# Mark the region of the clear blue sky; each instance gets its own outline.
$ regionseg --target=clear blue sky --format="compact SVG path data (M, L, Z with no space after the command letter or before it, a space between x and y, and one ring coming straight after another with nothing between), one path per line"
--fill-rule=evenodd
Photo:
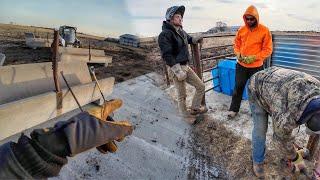
M272 30L320 30L320 15L316 12L320 12L320 0L281 0L195 0L97 0L13 0L1 0L0 5L0 23L8 23L12 22L18 24L48 27L58 27L61 25L72 25L77 27L80 32L103 36L117 36L121 34L128 33L146 36L153 36L158 34L161 30L161 25L167 8L173 5L186 5L186 11L184 21L184 29L188 32L193 32L206 31L215 25L215 21L223 21L230 25L243 25L242 16L246 8L252 4L256 6L260 14L261 22L267 26Z

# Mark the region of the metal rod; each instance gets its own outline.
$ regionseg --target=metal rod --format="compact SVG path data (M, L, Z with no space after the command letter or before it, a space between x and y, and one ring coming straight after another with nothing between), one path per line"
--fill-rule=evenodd
M201 67L201 71L202 77L204 72L203 69L204 71L204 66L203 68L204 65L202 60L201 62L201 56L202 44L200 43L199 47L200 57Z
M234 53L232 53L228 54L222 55L210 57L208 58L202 59L202 61L206 61L211 60L223 58L230 56L234 56Z
M211 47L203 48L202 51L205 51L217 48L222 48L234 46L232 45L234 44L230 44L228 45L215 46Z
M53 77L56 93L56 103L57 101L56 108L57 110L61 110L63 105L62 101L63 101L61 88L60 85L58 73L58 54L59 38L59 34L57 30L55 30L54 33L54 37L52 47L52 63ZM48 35L47 33L47 37L48 39Z
M104 101L105 103L106 101L106 99L102 91L102 89L96 77L94 69L94 66L91 66L89 69L91 74L92 74L95 81L97 85L102 97Z
M200 53L198 44L192 44L192 48L194 55L194 64L196 73L200 79L202 79L201 66L200 57Z
M54 38L52 50L53 51L52 56L52 63L53 75L56 91L57 92L61 91L61 90L58 78L58 64L57 60L58 54L59 36L57 29L56 31L55 29L54 34Z
M90 42L92 41L89 41L89 61L91 61L91 43Z
M203 36L203 38L207 38L218 37L223 37L234 36L237 34L233 33L228 33L230 34L222 34L218 35L214 34L208 35Z
M81 112L85 112L84 111L81 106L76 97L68 83L64 76L63 71L59 72L61 73L61 75L67 86L72 95L78 106L81 111Z
M198 43L196 44L192 44L191 47L192 50L194 55L194 65L196 73L201 80L202 80L202 76L201 63L201 56L199 47ZM201 104L205 106L206 105L205 96L205 94L202 99L202 100Z
M216 86L215 86L209 89L205 90L205 94L206 93L209 91L215 89L213 88L221 87L218 85Z
M203 82L206 83L212 81L214 79L218 79L218 77L214 77L214 78L209 79Z
M217 69L217 66L215 66L215 67L204 70L203 72L208 72L214 69Z

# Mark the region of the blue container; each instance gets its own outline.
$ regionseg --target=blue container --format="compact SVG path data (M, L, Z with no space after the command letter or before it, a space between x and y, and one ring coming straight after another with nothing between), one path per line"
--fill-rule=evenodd
M218 86L217 87L213 89L218 92L222 92L224 94L228 94L226 95L232 96L235 85L235 76L236 62L234 58L231 59L227 59L219 61L217 68L212 70L213 84L214 86ZM243 99L246 100L248 99L247 92L247 88L248 84L247 82L243 95Z

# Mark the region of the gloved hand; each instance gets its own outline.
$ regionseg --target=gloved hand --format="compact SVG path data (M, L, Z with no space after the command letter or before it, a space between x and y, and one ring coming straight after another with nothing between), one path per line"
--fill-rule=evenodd
M122 100L118 99L112 99L114 100L107 101L101 106L95 107L88 110L88 113L103 121L114 121L111 116L108 116L112 113L117 109L118 109L123 105ZM97 146L97 150L104 154L108 152L115 153L117 150L118 149L116 144L114 141L110 141L105 144L98 147ZM118 142L122 141L124 138L120 139L117 139Z
M103 107L100 114L99 118L96 117L96 115L91 115L87 112L83 112L73 117L66 121L61 121L55 124L53 128L38 129L33 131L31 134L32 139L38 142L42 146L46 148L49 151L57 155L62 157L69 156L73 156L89 149L103 145L98 151L105 153L108 151L113 152L117 149L115 144L105 146L106 143L111 142L115 140L119 141L124 139L128 135L132 134L133 126L127 121L121 121L113 122L100 119L112 119L107 115L121 106L122 102L121 100L113 100L115 101L106 102Z
M237 60L238 60L242 62L243 58L240 53L235 53L236 57L237 55Z
M186 71L182 69L179 63L177 64L176 64L173 66L171 68L172 71L179 81L181 81L185 80L187 76Z
M293 160L289 160L289 164L288 165L291 170L293 173L298 172L304 171L306 168L306 166L303 158L305 151L304 149L299 149L301 150L297 150L297 152L296 156Z
M253 56L246 56L242 57L240 61L246 64L250 64L254 62L256 60L256 56L252 55Z
M198 43L203 44L203 37L200 35L192 37L192 43L194 44Z

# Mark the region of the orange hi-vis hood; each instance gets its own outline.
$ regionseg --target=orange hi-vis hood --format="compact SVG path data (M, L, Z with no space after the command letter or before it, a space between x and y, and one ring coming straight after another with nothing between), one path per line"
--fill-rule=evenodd
M245 16L248 15L254 16L256 18L258 25L259 23L259 16L258 11L255 6L252 5L248 7L245 12L243 16L243 19L246 25L247 26L248 26L245 19Z
M256 58L254 62L250 64L246 64L240 61L237 62L243 66L248 68L252 68L261 67L263 64L264 60L272 54L273 45L272 44L272 37L270 32L268 28L259 22L259 15L256 7L252 6L248 7L243 16L243 19L245 23L245 26L242 26L238 31L234 41L234 53L238 55L245 56L255 56ZM246 24L245 15L250 15L255 17L257 21L257 26L252 29Z

